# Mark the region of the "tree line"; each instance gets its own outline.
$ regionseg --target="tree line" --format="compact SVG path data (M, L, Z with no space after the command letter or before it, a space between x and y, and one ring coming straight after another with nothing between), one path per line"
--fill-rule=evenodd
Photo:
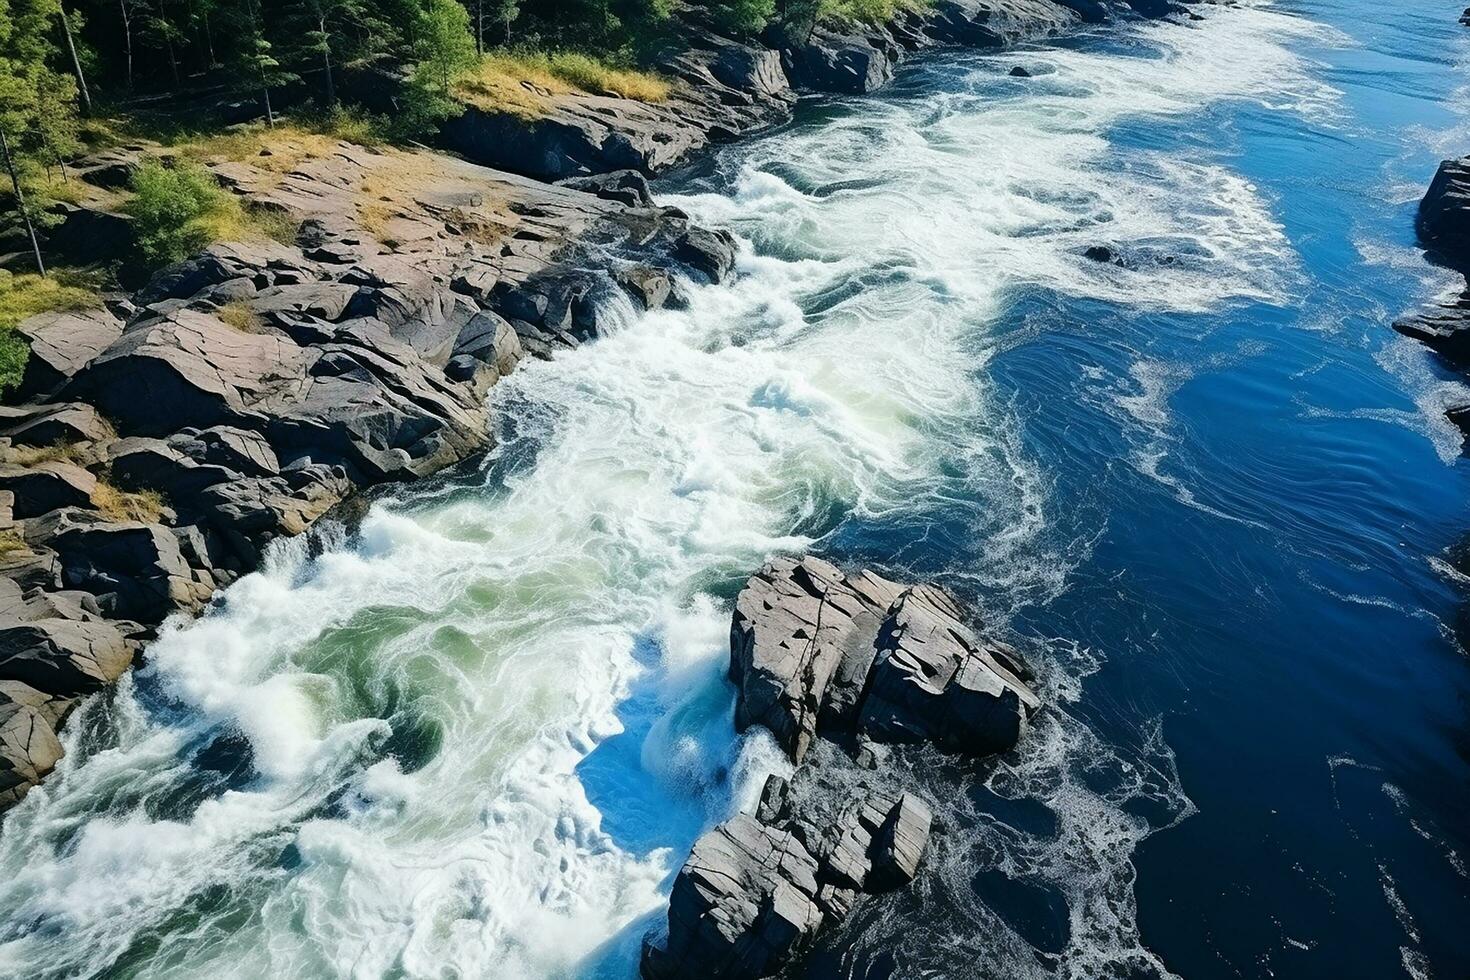
M457 109L450 92L453 81L493 47L583 51L619 62L635 62L666 40L676 0L0 0L0 197L7 197L27 234L37 271L46 274L35 228L50 218L37 184L67 179L66 163L79 152L82 121L91 114L127 115L133 108L152 104L166 114L188 97L230 95L254 101L272 126L283 89L332 111L342 96L343 71L364 65L413 66L412 80L393 122L401 133L422 132ZM919 0L696 0L686 9L692 17L733 35L765 34L773 43L790 43L825 19L882 21Z

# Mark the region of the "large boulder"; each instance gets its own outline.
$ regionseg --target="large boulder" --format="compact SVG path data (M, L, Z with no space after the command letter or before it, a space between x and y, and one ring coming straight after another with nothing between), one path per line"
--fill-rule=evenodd
M1459 159L1442 161L1418 209L1417 228L1424 246L1444 260L1463 267L1470 259L1470 157Z
M864 94L890 82L902 51L891 37L877 28L866 34L842 34L821 26L812 32L806 43L786 49L783 53L788 74L798 86L816 91L844 94Z
M1040 701L1029 686L1031 676L1014 650L995 640L978 636L966 625L958 602L944 590L928 585L904 586L866 571L848 575L815 556L775 559L750 579L737 598L731 633L730 677L737 689L735 724L740 731L757 724L766 727L796 762L802 759L819 733L843 739L858 735L876 742L930 741L945 750L976 757L1006 751L1016 744Z
M216 466L235 471L249 477L275 476L280 470L280 463L274 450L261 433L225 426L218 426L202 430L187 427L166 440L169 446L198 463Z
M305 376L306 356L293 342L280 336L242 332L207 313L183 309L132 325L127 332L73 379L67 390L99 407L126 435L166 436L178 430L182 421L197 426L245 423L248 428L252 406L270 391L300 381Z
M339 335L341 341L310 348L306 376L299 384L272 394L255 407L266 416L265 434L278 453L287 458L308 457L316 461L343 465L360 481L369 483L423 476L463 460L486 445L490 437L485 409L473 392L451 382L443 372L426 363L406 345L383 332L359 339Z
M784 778L771 776L755 814L740 814L701 836L675 880L671 895L666 935L645 940L640 970L645 980L697 977L713 980L754 980L777 972L811 942L821 928L843 920L861 896L897 888L913 880L929 839L932 817L929 807L915 796L884 786L859 785L844 793L793 790ZM811 770L798 770L797 783L810 782Z
M954 598L936 587L921 585L904 591L889 609L877 641L878 654L869 675L869 684L860 709L859 731L879 742L931 742L947 750L972 755L985 755L1007 751L1015 746L1040 701L1027 685L1029 675L1013 650L995 641L980 638L962 623L962 614Z
M97 478L85 469L72 463L57 460L43 462L27 467L0 463L0 489L13 494L12 512L17 518L37 517L62 507L86 507L91 505L93 495L97 487Z
M767 976L780 966L800 944L814 935L824 916L817 903L817 862L791 832L763 824L743 813L699 838L677 878L670 898L668 939L665 946L645 944L641 972L647 980L699 977L711 980L734 980Z
M66 509L52 514L28 528L28 537L43 541L58 557L64 586L96 595L103 610L117 618L147 623L159 623L172 612L196 608L209 598L211 589L200 583L180 549L177 537L166 527L137 521L112 522L92 513Z
M928 38L938 43L988 48L1009 46L1023 41L1056 34L1086 17L1079 8L1090 0L1074 0L1079 6L1074 10L1071 3L1058 3L1051 0L937 0L918 15L922 22L920 29Z
M653 200L647 179L642 173L636 170L621 170L568 178L557 182L561 185L592 194L598 198L617 202L629 207L653 207Z
M53 392L116 341L123 332L123 324L107 310L101 307L82 311L43 313L24 320L16 328L16 333L30 348L22 379L13 392L14 398L27 399Z
M111 478L118 486L130 491L156 490L177 507L187 509L201 491L218 483L241 479L241 474L226 467L199 461L174 446L171 441L139 436L119 440L108 447Z
M18 803L32 787L52 771L64 753L55 731L72 704L72 700L47 694L18 681L0 680L0 813Z
M819 717L825 712L833 722L855 722L855 707L876 654L876 640L885 612L903 587L865 572L849 580L838 568L821 559L808 555L800 560L778 557L749 580L737 599L731 632L731 678L738 688L735 724L740 731L757 724L767 727L796 762L802 759L816 735Z
M114 681L132 662L132 650L122 633L112 624L101 621L79 621L60 619L0 622L0 680L21 682L38 691L57 697L72 697L94 691Z
M85 442L102 442L113 435L110 424L90 405L78 402L64 403L37 405L4 433L14 446L42 447Z
M1434 306L1395 321L1392 326L1398 332L1422 343L1435 351L1455 366L1463 368L1470 367L1470 291L1450 303Z
M254 568L259 562L267 545L277 538L301 533L351 492L352 486L342 468L321 464L308 464L288 468L279 475L224 483L211 488L200 495L197 508L228 551L228 557L220 557L232 572L244 572Z

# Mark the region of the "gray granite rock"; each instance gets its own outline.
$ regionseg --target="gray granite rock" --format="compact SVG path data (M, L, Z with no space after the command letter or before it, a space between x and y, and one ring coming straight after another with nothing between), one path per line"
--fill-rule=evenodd
M861 706L858 729L866 736L880 742L929 742L949 751L978 756L1008 751L1015 746L1040 701L1027 685L1028 674L1013 649L978 636L962 622L962 613L951 596L937 588L920 585L905 591L889 610L878 637L877 654Z
M1040 701L1029 687L1030 675L1013 649L971 631L955 598L932 585L906 587L865 571L849 576L823 560L808 555L802 559L776 558L750 580L737 598L732 624L730 677L737 687L736 724L741 731L756 723L768 728L793 759L800 762L818 733L844 738L856 732L877 742L930 742L948 751L977 756L1006 751L1015 745Z
M928 806L909 793L862 784L832 807L832 798L794 792L784 778L769 777L756 814L740 814L699 837L674 883L665 933L645 940L640 970L645 980L699 977L714 980L749 980L772 975L801 953L821 929L842 921L861 898L911 882L928 843L932 820Z
M113 435L111 427L90 404L62 402L35 406L33 411L27 411L17 423L3 433L14 446L43 447L83 442L103 442Z
M13 395L23 400L52 393L114 342L122 334L123 324L104 307L83 311L40 314L22 321L15 329L17 334L30 348L22 378Z
M97 484L96 478L84 468L70 462L57 460L43 462L27 467L10 464L0 464L0 489L13 494L12 512L15 517L26 518L37 517L63 507L90 507Z
M121 632L113 624L102 621L79 621L54 619L0 622L0 681L16 681L52 696L71 697L94 691L115 680L132 662L132 650Z
M63 755L63 749L55 732L73 703L72 699L46 694L18 681L0 679L0 811L20 801L32 787L49 774Z

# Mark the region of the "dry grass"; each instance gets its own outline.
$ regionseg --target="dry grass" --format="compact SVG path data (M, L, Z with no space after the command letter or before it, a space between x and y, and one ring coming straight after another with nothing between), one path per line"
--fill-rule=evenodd
M364 178L358 189L361 199L358 208L358 220L363 229L389 247L397 246L392 223L400 217L432 216L452 226L454 234L489 246L500 245L519 219L505 206L504 199L490 192L490 186L482 181L468 182L430 154L391 150L384 154L382 163ZM415 207L415 197L425 185L452 186L457 184L478 199L473 205L446 210Z
M248 302L237 300L226 303L216 311L216 316L227 325L243 333L258 333L266 324L260 314L252 308Z
M479 108L509 112L530 120L543 116L551 96L576 92L613 96L653 103L665 101L672 92L672 83L652 73L614 67L584 54L565 52L551 53L532 52L528 53L497 53L486 55L477 67L456 83L455 95Z
M301 222L299 218L275 208L247 207L245 211L245 217L248 228L254 235L271 239L282 244L295 245Z
M23 466L32 466L49 462L63 462L81 465L86 462L86 444L74 441L64 441L45 446L11 446L4 454L6 462Z
M164 507L163 497L155 490L146 490L133 492L121 490L103 478L99 478L91 497L93 505L108 518L114 521L137 521L147 523L159 523Z
M288 214L275 209L250 207L246 202L232 194L221 199L215 207L197 220L205 243L271 240L284 244L295 244L299 221Z
M319 133L291 124L280 124L273 128L258 126L241 127L188 143L180 148L185 156L204 162L221 159L237 162L248 162L251 166L281 175L295 169L305 160L328 155L336 149L339 139L335 136Z
M364 231L385 244L392 245L390 227L390 222L399 215L390 205L381 200L369 200L359 206L358 212L359 222Z
M0 530L0 556L4 556L17 553L31 553L30 547L19 532L12 528L10 529Z

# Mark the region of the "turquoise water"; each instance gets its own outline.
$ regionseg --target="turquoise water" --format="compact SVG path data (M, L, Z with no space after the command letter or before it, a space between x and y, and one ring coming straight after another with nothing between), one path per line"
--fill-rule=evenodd
M1285 0L1202 11L1193 25L1138 24L1001 56L946 52L916 61L878 97L806 105L795 125L724 151L657 192L745 242L737 281L696 291L689 311L616 315L614 334L555 363L531 365L494 391L501 445L480 471L408 489L375 507L357 532L286 544L204 621L169 629L140 671L76 719L61 773L10 815L0 835L0 976L631 977L640 936L659 921L671 878L700 829L738 809L781 758L761 736L735 737L723 669L730 602L744 576L772 552L813 548L899 576L937 578L966 596L1038 665L1048 709L1014 756L977 770L917 752L910 776L942 821L925 873L909 893L862 907L792 974L819 977L1465 976L1468 666L1460 642L1467 593L1454 559L1470 526L1468 473L1442 407L1470 394L1388 322L1453 284L1412 246L1412 209L1438 158L1470 147L1460 91L1466 36L1448 5ZM1104 243L1126 264L1098 264L1081 254Z

